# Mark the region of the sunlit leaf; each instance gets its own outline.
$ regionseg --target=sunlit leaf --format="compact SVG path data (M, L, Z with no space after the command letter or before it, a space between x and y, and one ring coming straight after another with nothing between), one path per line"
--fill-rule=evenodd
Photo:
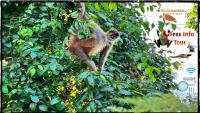
M126 90L121 90L120 89L119 94L130 95L132 94L130 91Z
M109 9L112 10L114 8L116 8L116 3L109 3Z
M98 15L103 19L105 20L103 21L107 21L107 17L103 14L104 13L98 12Z
M48 109L48 107L47 106L43 104L44 105L39 105L39 109L42 111L47 111Z
M38 55L34 52L30 52L32 53L30 55L32 59L36 58L37 56Z
M40 102L39 101L39 100L38 96L36 96L30 95L32 101L36 103Z
M64 102L61 102L57 104L56 107L58 111L60 111L64 109L65 107L65 106Z
M99 11L101 8L100 8L98 3L94 3L95 7L95 9Z
M3 85L2 90L3 93L8 93L8 89L6 85Z
M59 98L55 98L51 100L50 105L52 105L56 104L60 102L60 99Z
M36 69L34 68L33 67L30 71L31 76L34 76L36 72Z
M31 103L29 106L29 108L33 111L35 111L37 104L35 103Z
M43 66L42 65L38 65L38 68L41 70L43 70Z
M72 18L77 18L78 16L78 12L76 11L74 12L72 12L71 15Z

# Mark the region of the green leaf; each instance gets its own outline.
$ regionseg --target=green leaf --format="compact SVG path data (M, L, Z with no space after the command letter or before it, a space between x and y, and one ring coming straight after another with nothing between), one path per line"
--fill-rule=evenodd
M49 2L45 4L47 5L46 6L50 8L55 8L54 5L54 3Z
M44 6L41 6L39 7L41 11L47 11L48 7Z
M7 84L8 83L8 79L7 78L3 76L2 80L4 84Z
M88 92L85 92L83 93L79 96L77 100L78 100L77 103L80 103L83 102L86 98L87 100L88 94L89 96Z
M145 64L147 64L148 59L146 58L148 57L141 57L142 62Z
M36 72L36 69L34 68L33 67L30 71L31 76L34 76Z
M71 17L73 18L77 18L78 17L78 13L79 12L75 11L71 13Z
M114 26L113 23L109 22L106 22L105 25L110 27Z
M144 67L144 63L140 63L138 64L137 65L137 69L142 70L142 67Z
M56 71L56 63L51 63L50 68L52 71Z
M17 92L17 89L14 89L9 93L13 95L14 94Z
M12 45L11 43L5 43L4 45L9 48L13 46Z
M37 25L33 27L33 31L36 32L40 31L40 25Z
M2 92L3 90L3 93L7 94L8 92L8 90L7 85L3 85Z
M98 12L99 18L100 16L103 20L104 18L104 21L107 21L107 17L103 14L104 13Z
M48 107L47 106L43 104L44 105L39 105L39 109L42 111L47 111L48 109Z
M101 91L105 92L103 91L112 92L114 91L114 88L110 86L105 86L107 87L103 87L100 91Z
M56 109L59 111L63 110L65 107L65 106L64 102L61 102L56 105Z
M160 21L158 22L159 24L159 30L162 31L163 31L164 26L164 22Z
M29 40L28 44L32 46L33 46L33 42L30 42Z
M95 7L95 9L98 11L102 9L100 8L98 3L94 3Z
M31 55L32 59L36 58L37 56L38 55L34 52L31 52L30 57Z
M135 30L135 26L129 22L125 23L127 24L128 30L129 33L134 31Z
M88 75L90 75L90 73L86 71L87 72L84 72L78 75L77 82L79 82L84 79L87 78Z
M143 14L145 11L144 7L144 3L139 3L140 10L141 10Z
M149 75L150 74L152 73L152 69L151 66L149 66L145 69L145 73Z
M28 9L33 10L35 8L34 4L30 4L28 7Z
M106 77L100 74L99 77L100 75L101 80L103 80L105 82L110 82L105 78Z
M30 95L32 101L36 103L40 102L39 101L39 100L38 96L34 96Z
M160 34L159 38L161 42L161 45L164 45L165 43L163 36L163 34Z
M21 56L25 57L26 56L31 52L31 49L28 49L24 51L21 53Z
M35 111L37 104L35 103L31 103L29 106L29 108L33 111Z
M116 3L109 3L109 9L112 10L114 8L116 8Z
M29 10L24 11L29 14L32 14L32 12L33 11Z
M126 27L126 23L128 22L121 22L120 24L119 22L119 27L122 28Z
M62 27L61 23L58 21L53 21L49 23L49 27L50 25L53 29L60 28Z
M151 81L155 82L156 80L156 79L153 73L149 73L149 77Z
M129 95L133 95L132 94L130 91L122 89L122 90L119 91L119 94Z
M34 52L41 50L39 49L43 49L43 47L41 46L37 46L33 48L31 48L31 51L36 51Z
M50 105L54 105L60 102L60 99L59 98L55 98L51 100Z
M123 43L123 39L120 37L118 37L117 40L118 41L122 43Z
M140 28L136 27L134 33L136 37L140 37L141 35L142 30Z
M172 24L172 29L175 30L176 30L176 25L174 24Z
M108 5L110 4L106 3L101 3L103 6L105 10L109 10L108 6L109 7Z
M147 7L147 11L149 11L149 7Z
M95 84L94 77L92 76L88 76L90 77L87 77L88 84L92 86L96 85Z
M145 72L149 77L151 81L155 82L156 80L156 78L155 78L153 73L152 72L154 68L155 67L149 66L145 69Z
M90 106L88 106L84 109L86 110L84 111L91 112L91 110Z
M102 102L99 100L95 100L95 102L98 107L102 107Z
M27 28L28 29L23 29L18 32L18 34L24 37L32 37L33 33L31 29Z
M161 71L160 68L153 67L154 71L155 70L159 75Z
M40 70L44 70L43 69L42 65L38 65L38 67Z
M149 22L145 22L144 21L143 26L145 29L146 30L150 31L150 27Z
M153 12L154 8L153 6L150 6L150 11Z
M95 23L93 22L89 22L91 23L88 23L88 27L93 28L99 26Z
M41 28L42 30L47 28L49 25L49 23L42 23Z
M94 101L93 101L89 103L90 109L91 107L91 112L95 112L96 111L95 106L95 105Z

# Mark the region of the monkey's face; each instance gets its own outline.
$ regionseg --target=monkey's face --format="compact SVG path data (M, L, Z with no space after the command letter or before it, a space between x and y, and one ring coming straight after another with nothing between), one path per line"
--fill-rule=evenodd
M116 30L110 30L107 34L108 39L110 39L114 40L118 38L119 36L119 32Z

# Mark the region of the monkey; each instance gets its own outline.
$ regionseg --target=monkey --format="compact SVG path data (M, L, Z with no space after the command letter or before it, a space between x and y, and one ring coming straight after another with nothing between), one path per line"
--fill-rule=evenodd
M94 21L88 21L91 22L96 25L95 26L92 30L93 34L91 38L85 39L79 39L79 35L77 34L71 34L70 36L67 50L71 53L78 57L78 58L90 67L93 71L97 71L97 68L95 64L90 58L90 56L93 56L100 52L99 64L98 67L102 73L102 71L106 60L109 54L112 49L114 41L120 36L119 31L115 30L111 30L107 32L104 32L101 28L101 27L97 25ZM81 16L82 18L86 18L85 5L84 3L81 3L82 12Z

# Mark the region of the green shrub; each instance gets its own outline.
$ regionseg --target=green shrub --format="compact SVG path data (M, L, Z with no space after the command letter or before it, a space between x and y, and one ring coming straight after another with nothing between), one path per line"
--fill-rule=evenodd
M113 28L118 29L121 33L119 40L115 43L112 51L107 60L104 73L94 72L90 71L88 67L73 55L69 54L65 49L69 34L74 26L79 28L81 38L86 34L90 35L84 20L78 20L77 15L79 3L66 2L60 3L47 2L35 3L27 2L23 3L5 2L2 5L2 31L3 37L2 41L3 47L3 68L3 85L2 89L3 93L2 108L3 112L11 111L15 112L26 111L65 111L69 112L76 111L109 111L105 106L118 104L113 98L126 97L134 96L135 97L147 97L159 94L169 93L171 88L176 88L176 84L172 82L172 75L171 66L176 66L178 63L172 63L166 58L153 52L155 48L154 44L149 44L145 43L145 37L155 25L150 23L141 17L145 11L150 11L154 10L155 4L145 8L143 2L131 9L125 8L128 3L87 3L86 6L88 15L102 27L106 31ZM159 22L159 29L162 30L164 26L164 22ZM99 55L92 58L97 65Z
M182 103L179 99L179 98L171 94L165 94L160 96L145 98L124 98L118 99L119 102L126 103L130 106L131 106L130 108L122 107L118 107L114 106L108 108L114 110L112 111L123 112L197 112L197 101L193 101L192 103L188 104Z

